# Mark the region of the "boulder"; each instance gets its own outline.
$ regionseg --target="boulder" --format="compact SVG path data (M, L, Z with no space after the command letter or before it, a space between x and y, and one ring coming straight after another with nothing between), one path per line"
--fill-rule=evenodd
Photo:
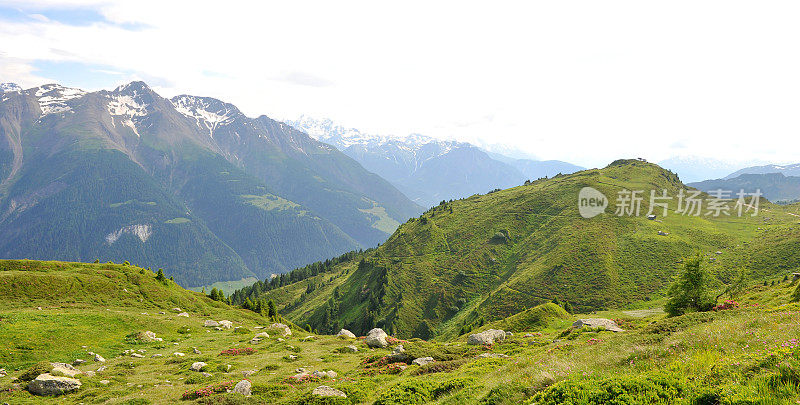
M220 326L226 329L231 329L233 326L233 322L226 320L222 320L220 321L219 322L219 326Z
M410 360L410 356L406 353L404 348L403 345L399 345L394 348L392 352L388 357L396 361L405 362L409 361Z
M98 354L95 354L94 357L94 361L97 362L104 362L106 361L103 357Z
M311 335L310 335L301 339L302 342L312 341L316 339L316 337Z
M179 317L189 317L189 314L185 312L182 312L176 315Z
M269 330L279 333L284 337L289 336L292 334L291 330L288 325L280 323L273 323L268 327L268 331Z
M204 323L204 327L219 327L220 325L217 321L211 320L206 320Z
M507 335L504 331L495 329L490 329L479 333L471 334L468 338L468 344L473 345L490 345L498 341L503 341Z
M193 347L193 353L196 354L202 354L200 350L195 347Z
M316 371L311 374L314 376L322 379L327 378L334 379L338 377L338 374L334 371L331 370L327 371Z
M412 361L412 365L416 365L421 366L435 362L435 360L431 357L422 357L424 358L419 358L415 359Z
M110 380L100 380L99 383L103 385L107 385L110 384Z
M74 366L79 366L85 363L86 363L86 361L81 359L77 359L71 364Z
M355 353L359 351L358 347L354 345L350 345L346 346L345 350L352 353Z
M316 388L312 391L312 395L324 397L336 397L347 398L347 395L343 392L339 390L325 385L321 385Z
M134 353L130 355L132 356L130 357L137 358L144 358L144 355L138 353Z
M375 328L369 331L364 341L367 346L374 348L384 348L388 346L388 343L386 339L388 336L385 331L379 328Z
M181 357L185 356L185 354L181 352L176 352L172 354L176 357Z
M54 376L46 373L38 376L30 382L27 388L31 394L42 396L55 396L64 394L76 390L81 387L81 382L74 378Z
M357 337L352 332L346 329L341 329L337 334L336 336L343 339L354 339Z
M51 363L52 368L50 373L55 374L62 374L68 377L74 377L79 374L81 374L81 371L76 369L72 365L65 363Z
M203 367L207 366L207 363L203 362L196 362L191 365L190 370L193 371L199 372L202 371Z
M603 328L606 330L614 332L623 332L624 330L617 325L614 321L610 319L600 318L593 318L589 319L579 319L573 323L573 327L578 328L588 327L591 328Z
M171 309L173 310L171 311L176 312L180 312L182 311L181 308L176 307Z
M232 392L237 393L246 396L250 396L251 394L251 389L252 385L250 381L246 380L240 380L234 387Z
M261 333L257 333L254 338L264 339L268 339L270 337L268 333L264 332L259 332Z
M259 371L255 369L251 370L248 370L242 371L242 375L244 378L248 378L257 373Z
M206 372L202 372L201 375L205 378L209 378L213 377L213 374Z

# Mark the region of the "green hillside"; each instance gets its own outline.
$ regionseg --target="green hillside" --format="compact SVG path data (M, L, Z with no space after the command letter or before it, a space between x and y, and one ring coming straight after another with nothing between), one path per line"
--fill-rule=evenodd
M750 284L737 298L740 306L731 309L666 318L662 311L605 311L571 316L551 302L479 328L506 328L515 334L489 346L469 346L463 338L442 342L391 339L388 349L371 349L359 340L312 334L293 327L289 337L264 328L274 321L183 289L169 280L159 281L154 273L131 265L22 261L0 261L0 366L8 375L0 374L0 403L19 404L161 404L184 403L219 404L513 404L610 403L627 404L789 404L800 400L800 325L795 321L800 307L790 301L798 286L781 276ZM52 366L40 362L74 362L77 358L87 361L76 366L81 387L60 397L39 397L26 392L27 381ZM571 329L573 319L591 317L616 318L625 332ZM323 398L311 392L323 385L342 391L348 398ZM251 396L225 392L244 379L251 383ZM231 320L232 329L203 327L205 320ZM410 365L412 358L432 357L431 365ZM254 343L251 338L266 330L270 336ZM402 345L407 356L401 358L390 355ZM144 331L152 331L160 341L144 339ZM190 369L196 362L206 363L197 372ZM313 376L314 371L336 372L321 377ZM106 358L104 362L95 361L92 352ZM188 314L180 317L174 306Z
M377 325L403 337L453 337L480 324L495 321L557 298L580 311L616 308L661 297L683 258L698 250L705 254L720 287L745 267L757 279L800 267L798 216L798 206L776 206L762 200L760 216L720 216L687 216L676 213L677 200L670 201L668 215L663 217L659 207L657 220L647 220L650 190L666 190L674 197L683 186L676 175L655 165L639 161L618 161L602 169L587 170L571 175L539 180L522 186L441 204L404 224L378 249L313 277L269 291L242 290L241 297L251 294L276 301L286 316L301 325L307 324L323 332L333 332L342 326L363 333ZM578 214L577 193L587 185L603 192L611 202L605 214L586 220ZM623 189L644 191L640 217L614 215L616 194Z

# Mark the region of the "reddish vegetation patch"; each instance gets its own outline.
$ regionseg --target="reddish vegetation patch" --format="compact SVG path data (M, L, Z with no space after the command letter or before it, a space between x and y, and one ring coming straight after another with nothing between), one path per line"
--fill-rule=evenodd
M301 384L313 382L318 382L321 380L319 377L309 374L303 374L299 376L291 376L286 378L281 381L291 385L297 384Z
M713 308L714 311L718 311L725 310L734 309L739 307L739 305L736 301L732 300L728 299L730 300L725 300L724 303L718 305Z
M224 356L248 355L254 354L256 351L255 349L248 347L244 348L236 348L228 349L220 353L219 355Z
M227 392L232 389L234 385L234 381L228 381L220 383L211 385L195 390L186 391L182 396L182 400L192 400L213 395L219 393Z

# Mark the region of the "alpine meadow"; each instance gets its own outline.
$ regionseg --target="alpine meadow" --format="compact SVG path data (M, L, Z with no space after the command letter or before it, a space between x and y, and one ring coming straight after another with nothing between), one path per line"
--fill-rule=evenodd
M787 1L759 4L730 1L647 3L630 1L557 3L373 2L204 2L0 0L0 404L440 405L751 405L800 404L800 150L799 92L800 5Z

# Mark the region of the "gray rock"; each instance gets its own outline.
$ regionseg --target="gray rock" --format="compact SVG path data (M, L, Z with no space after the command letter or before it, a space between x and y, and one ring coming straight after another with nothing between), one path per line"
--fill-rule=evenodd
M336 397L347 398L347 395L343 392L339 390L325 385L321 385L316 388L312 391L312 395L324 397Z
M182 312L176 315L179 317L189 317L189 314L185 312Z
M589 319L579 319L573 323L573 327L580 328L586 327L593 328L603 328L606 330L614 332L623 332L624 330L617 325L613 320L602 318L591 318Z
M193 353L196 354L202 354L200 350L199 350L195 347L193 347Z
M86 361L81 359L77 359L71 364L74 366L79 366L85 363L86 363Z
M251 389L252 385L250 381L246 380L240 380L234 387L233 392L241 394L245 396L250 396L251 394Z
M336 336L343 339L354 339L357 337L352 332L346 329L341 329L337 334Z
M59 377L48 374L41 374L29 383L28 390L31 394L42 396L55 396L64 394L76 390L81 387L81 382L77 379L66 377Z
M354 345L347 345L345 349L350 352L353 353L355 353L359 351L358 347Z
M95 371L98 372L102 372L106 370L106 366L102 366L100 367Z
M134 353L130 355L132 356L130 357L137 358L144 358L144 355L138 353Z
M220 325L217 321L211 320L206 320L204 323L204 327L219 327Z
M104 358L98 354L95 354L94 357L94 361L97 362L104 362L106 361L105 358Z
M213 377L213 374L206 372L202 372L201 374L204 378L208 378Z
M244 378L248 378L257 373L258 370L252 369L254 370L248 370L242 371L242 375Z
M226 329L230 329L233 327L233 323L230 321L226 320L222 320L218 322L220 326Z
M479 333L471 334L468 338L468 344L473 345L490 345L498 341L503 341L507 335L504 331L495 329L490 329Z
M406 353L404 348L403 345L399 345L394 348L392 352L389 356L391 359L402 362L406 362L410 360L410 356Z
M337 373L331 370L327 371L316 371L311 374L314 376L320 378L327 378L334 379L338 377Z
M287 325L280 323L273 323L268 327L268 331L269 330L279 333L284 337L289 336L292 334L291 330L288 325Z
M190 370L193 371L199 372L202 371L203 367L207 366L207 363L203 362L196 362L191 365Z
M364 341L367 346L374 348L384 348L388 346L388 343L386 339L387 335L385 331L379 328L375 328L369 331Z
M413 359L412 364L415 365L421 366L435 362L435 360L431 357L425 357L421 358Z
M94 377L96 374L96 372L94 371L86 371L84 374L88 377Z
M110 380L100 380L99 383L103 385L107 385L110 384Z
M69 377L74 377L79 374L81 374L81 371L76 369L72 365L65 363L51 363L52 369L49 373L58 374L62 374Z
M185 356L185 354L181 352L175 352L172 354L176 357L181 357Z

